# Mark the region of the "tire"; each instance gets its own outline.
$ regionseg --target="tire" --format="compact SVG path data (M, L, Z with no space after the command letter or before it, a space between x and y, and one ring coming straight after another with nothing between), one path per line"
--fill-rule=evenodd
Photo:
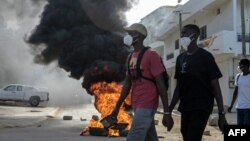
M38 106L40 102L40 98L38 97L31 97L29 101L29 104L34 107L37 107Z
M63 116L63 120L72 120L73 117L71 116Z

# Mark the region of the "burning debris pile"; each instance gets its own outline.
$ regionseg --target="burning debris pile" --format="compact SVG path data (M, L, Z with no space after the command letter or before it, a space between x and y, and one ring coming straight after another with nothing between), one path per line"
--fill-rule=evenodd
M96 131L97 130L101 131L100 135L113 136L121 136L124 132L129 130L131 125L132 119L132 115L128 113L129 112L125 109L130 105L131 105L131 101L130 96L128 96L120 110L117 119L118 119L117 124L114 125L116 126L112 126L106 125L109 127L104 127L105 123L101 121L111 113L115 106L116 102L117 102L121 92L122 86L121 84L118 84L114 82L110 83L102 82L98 82L100 83L93 84L90 89L90 91L94 93L95 99L95 106L97 110L101 113L101 120L98 119L100 118L95 118L95 115L90 121L88 127L83 130L82 135L87 135L92 134L96 135L96 133L92 130Z
M122 86L115 83L121 83L125 77L125 62L129 52L127 48L123 46L122 37L122 27L126 26L125 12L132 7L132 3L139 1L137 0L85 0L47 0L47 3L41 16L40 24L38 25L27 39L27 43L29 43L35 56L34 62L46 65L58 60L59 67L70 73L70 77L77 79L83 78L82 86L86 89L89 94L94 95L96 99L95 104L96 108L102 114L102 118L111 112L119 96ZM125 129L130 129L131 116L126 113L123 108L118 117L118 123L125 123L128 125ZM102 103L106 104L104 109ZM97 126L99 127L99 121L97 121Z

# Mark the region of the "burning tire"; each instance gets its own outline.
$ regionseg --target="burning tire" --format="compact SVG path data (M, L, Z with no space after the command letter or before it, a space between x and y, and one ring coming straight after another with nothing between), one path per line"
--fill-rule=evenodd
M90 135L97 136L108 136L109 132L108 133L108 129L104 128L96 128L90 127L89 129Z
M29 104L34 107L38 106L40 101L40 98L38 97L31 97L29 101Z

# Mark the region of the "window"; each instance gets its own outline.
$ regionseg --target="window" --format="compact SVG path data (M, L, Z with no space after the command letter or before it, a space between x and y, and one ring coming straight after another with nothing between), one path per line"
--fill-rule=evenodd
M175 42L175 50L179 49L179 40L178 38Z
M218 16L221 12L220 8L218 8L217 10L217 14Z
M240 42L242 41L242 36L239 32L237 36L237 41ZM250 34L246 35L248 34L245 35L245 40L246 42L250 42Z
M17 91L22 91L22 86L17 86Z
M16 86L15 86L12 85L7 87L3 90L8 91L15 91L16 90Z
M200 28L200 40L206 39L207 37L207 26L206 25Z
M170 59L174 58L174 54L172 53L166 55L166 60L170 60Z

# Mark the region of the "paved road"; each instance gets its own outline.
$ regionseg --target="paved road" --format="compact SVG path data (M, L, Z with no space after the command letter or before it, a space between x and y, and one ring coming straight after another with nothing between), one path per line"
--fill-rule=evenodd
M86 127L88 121L91 119L92 115L99 115L99 114L95 109L93 105L77 105L79 106L66 107L58 109L56 113L54 118L47 118L45 121L36 123L34 125L26 127L8 128L4 128L0 129L0 137L1 141L46 141L44 140L51 141L71 141L69 140L76 141L122 141L126 139L122 137L108 137L86 136L80 136L80 134L83 128ZM63 120L63 116L73 116L73 120ZM17 109L30 109L30 107L13 107L11 108ZM4 108L9 108L11 107L4 107L0 106L2 112ZM82 122L80 118L84 119ZM45 110L44 113L48 113ZM21 120L18 121L21 122ZM39 109L41 108L36 108Z
M122 141L126 139L122 137L108 137L86 136L79 136L83 128L86 127L88 121L91 119L92 115L99 115L92 103L87 105L82 105L67 107L55 108L57 107L37 107L39 108L26 107L4 106L0 106L0 127L7 123L13 126L6 126L10 128L0 128L0 137L1 141L46 141L44 140L53 141L67 141L71 140L76 141ZM167 132L165 127L163 127L160 122L157 127L159 134L158 134L160 141L168 140L171 141L181 140L181 137L179 129L179 115L175 115L175 126L171 132ZM204 141L214 140L216 141L221 141L222 137L221 133L217 129L213 127L208 126L207 131L210 131L212 136L204 136ZM73 116L73 120L63 120L63 116ZM235 121L235 113L226 116L230 116L233 122ZM155 118L161 121L162 115L158 113ZM44 119L41 121L37 121L37 119ZM80 118L84 119L82 122ZM216 139L219 136L217 140Z
M12 128L1 130L0 131L0 135L1 141L122 141L125 139L121 137L106 137L86 136L80 136L80 133L85 123L79 124L79 123L76 119L69 121L64 121L56 119L50 119L45 122L36 126L29 127L23 128Z
M37 123L41 122L47 119L47 116L53 116L57 110L57 107L42 107L44 106L36 107L32 107L24 105L20 105L12 104L14 105L8 104L10 105L5 105L1 104L0 107L0 129L3 128L21 127L30 126Z

